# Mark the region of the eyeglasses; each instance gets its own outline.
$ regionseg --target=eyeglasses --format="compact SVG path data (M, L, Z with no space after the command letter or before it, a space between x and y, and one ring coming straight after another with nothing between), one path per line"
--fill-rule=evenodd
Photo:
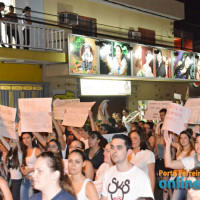
M53 146L49 145L47 146L48 150L49 148L53 149L57 149L59 147L52 145Z

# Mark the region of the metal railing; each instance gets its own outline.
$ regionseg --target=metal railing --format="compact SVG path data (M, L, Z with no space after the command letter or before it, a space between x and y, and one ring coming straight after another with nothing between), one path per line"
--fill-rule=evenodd
M6 47L22 49L26 49L44 51L59 51L64 52L65 50L65 34L63 29L56 29L48 27L41 25L36 25L34 24L30 25L18 23L16 23L8 21L0 21L0 42L1 46Z

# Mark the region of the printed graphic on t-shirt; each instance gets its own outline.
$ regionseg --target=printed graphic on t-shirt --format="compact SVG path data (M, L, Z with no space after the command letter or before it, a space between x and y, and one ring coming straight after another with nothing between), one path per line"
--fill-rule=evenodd
M119 181L114 177L115 178L113 178L111 183L109 183L108 187L108 191L110 194L112 200L123 200L125 199L124 196L126 194L130 191L130 181L131 180L127 179L126 180L121 182Z

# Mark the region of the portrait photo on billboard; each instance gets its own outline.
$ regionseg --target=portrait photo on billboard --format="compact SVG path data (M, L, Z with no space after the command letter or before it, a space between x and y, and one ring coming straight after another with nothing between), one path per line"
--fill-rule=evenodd
M172 56L173 70L173 78L186 79L194 79L195 77L194 57L193 54L187 52L179 51L172 51L171 58Z
M107 40L103 41L100 47L100 55L99 53L100 61L100 74L114 75L129 76L131 75L131 61L130 59L131 55L131 51L129 45L127 44L115 41L105 41Z
M195 57L195 68L196 76L196 80L200 80L200 54L196 54Z
M133 65L134 75L138 77L155 77L155 71L153 65L153 48L147 46L135 45L137 46L133 46Z
M98 74L98 64L97 47L95 43L96 39L86 37L82 36L74 35L70 35L69 38L69 43L68 48L69 46L68 52L69 52L68 56L69 60L69 64L70 74Z
M170 63L171 59L171 54L170 50L166 49L162 49L154 48L153 54L154 52L154 58L153 62L155 66L155 73L156 77L163 78L171 78L171 61Z

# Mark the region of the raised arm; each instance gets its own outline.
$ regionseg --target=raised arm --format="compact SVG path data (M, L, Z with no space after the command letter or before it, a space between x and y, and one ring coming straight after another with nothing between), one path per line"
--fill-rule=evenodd
M108 105L106 102L105 109L105 116L107 120L110 118L110 117L107 109Z
M103 115L102 110L102 103L101 103L98 109L98 114L100 115L101 119L102 120L104 124L106 124L110 125L108 119Z
M93 116L92 111L89 111L89 117L91 125L92 131L96 131L96 128Z
M172 140L171 146L175 148L176 149L180 148L179 147L179 143L173 142Z
M37 139L42 146L45 147L46 147L46 139L38 132L33 132L33 134Z
M62 150L65 150L66 149L66 145L63 135L63 133L59 126L57 121L53 119L53 123L56 129L58 136L58 141L60 142Z
M171 155L171 150L170 152L171 148L172 138L171 134L169 135L167 131L165 132L164 133L164 137L166 144L165 155L164 159L165 157L164 161L165 159L165 167L175 169L184 169L184 166L181 160L172 160Z
M81 135L79 134L77 129L76 128L71 126L70 129L72 134L79 140L81 139Z

